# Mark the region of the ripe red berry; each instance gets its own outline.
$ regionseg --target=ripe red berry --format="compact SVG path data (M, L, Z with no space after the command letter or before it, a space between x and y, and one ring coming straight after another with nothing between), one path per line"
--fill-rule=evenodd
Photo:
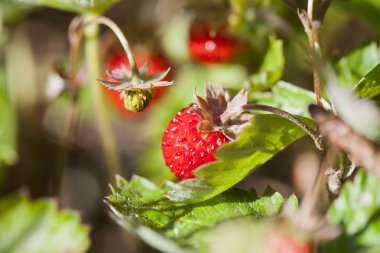
M194 170L198 167L204 164L215 160L214 153L216 149L224 143L234 139L249 122L253 116L245 114L240 108L247 103L248 93L242 90L231 100L229 95L223 88L218 93L210 86L206 86L206 99L195 96L197 103L185 108L176 115L169 123L163 135L162 142L162 148L163 154L166 164L177 177L183 179L195 177Z
M134 55L136 62L138 68L141 69L146 63L148 68L147 76L151 76L167 70L170 66L168 62L165 58L151 54L135 53ZM130 69L130 65L127 57L124 52L120 52L113 55L110 59L105 69L105 72L111 72L116 75L122 75L122 68L123 64L127 69ZM104 89L108 99L119 111L128 115L136 115L130 112L125 109L124 101L120 98L122 90L111 90L106 87ZM164 93L165 87L156 87L153 93L152 102L159 97ZM116 82L118 81L109 76L105 74L105 80L109 82ZM163 80L167 81L171 80L170 72Z
M176 115L174 119L170 121L164 133L162 141L162 148L165 160L167 165L177 177L182 179L194 177L193 171L199 166L212 161L216 160L213 154L217 148L229 140L220 132L216 131L206 132L202 132L197 129L197 125L202 121L201 117L197 115L194 110L195 104L184 109Z
M233 59L240 52L238 39L232 36L227 34L223 29L220 29L215 31L211 31L208 25L196 25L191 28L190 32L189 49L189 53L193 60L204 63L219 63L229 61Z

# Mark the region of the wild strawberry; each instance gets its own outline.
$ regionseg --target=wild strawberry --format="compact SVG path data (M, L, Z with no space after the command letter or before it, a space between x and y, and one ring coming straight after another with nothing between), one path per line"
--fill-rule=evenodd
M130 64L125 53L118 53L113 56L106 67L106 71L107 75L105 80L100 80L107 88L107 95L113 104L123 111L127 110L134 112L139 112L145 109L152 99L157 97L162 93L161 89L165 86L171 85L167 76L169 68L167 61L160 57L151 55L136 54L136 64L140 71L138 78L133 78L133 74L130 68Z
M178 178L190 178L194 177L193 172L198 166L216 160L213 154L216 148L229 140L220 132L216 131L207 133L198 131L197 126L202 120L200 116L196 114L195 110L196 104L183 109L168 125L163 137L162 147L166 163Z
M206 87L206 101L195 95L197 103L185 108L176 115L174 119L170 121L164 133L162 140L162 149L164 158L167 165L177 177L182 179L194 177L194 170L198 167L209 162L215 161L214 153L216 149L224 143L234 139L240 132L242 128L248 124L252 116L247 114L244 114L240 107L247 102L247 93L243 91L239 92L230 102L229 94L222 89L218 94L213 90L211 86Z
M232 36L227 34L223 29L212 31L208 25L196 25L191 28L190 32L189 49L189 53L193 60L204 63L216 63L225 62L233 59L240 52L238 39Z

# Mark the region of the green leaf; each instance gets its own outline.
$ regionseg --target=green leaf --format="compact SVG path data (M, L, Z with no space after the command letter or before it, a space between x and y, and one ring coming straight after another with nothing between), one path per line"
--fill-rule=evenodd
M356 176L354 182L345 184L338 199L335 200L328 211L328 219L333 224L337 224L342 223L348 234L352 235L362 230L376 213L380 208L380 183L377 178L370 175L361 170Z
M356 49L340 59L336 64L336 69L338 73L339 77L340 84L344 86L351 87L355 87L366 73L367 73L377 65L380 61L380 50L376 43L372 43L364 47Z
M10 2L28 4L32 6L43 6L62 10L67 11L82 13L83 12L92 12L101 13L108 9L114 4L120 0L10 0Z
M280 194L269 188L264 192L263 196L259 197L255 190L244 191L240 189L234 188L204 202L191 204L181 204L173 202L168 202L164 194L164 189L158 187L151 182L141 177L135 176L128 182L120 177L117 181L117 186L112 187L112 194L105 199L107 203L115 215L116 220L126 229L131 230L142 238L149 244L165 252L184 252L203 249L209 240L206 232L220 222L227 219L249 216L257 218L270 216L279 212L284 202L284 200Z
M380 235L380 182L378 178L366 173L364 170L360 170L356 176L354 182L346 183L343 187L340 196L333 202L328 211L328 219L331 224L342 226L344 234L338 239L343 241L339 244L346 245L354 245L371 250L375 249L380 250L380 242L378 239ZM350 240L350 242L344 242L345 240Z
M0 12L1 22L5 23L14 23L20 20L30 11L31 7L32 6L26 6L22 4L18 3L11 2L8 0L3 0L0 4ZM1 41L6 39L3 37L7 37L7 34L4 28L1 32L3 38L0 38L0 47L2 42L4 41Z
M260 91L265 90L269 88L273 85L281 78L284 68L285 61L283 54L283 45L281 40L278 40L273 37L270 37L269 44L269 48L265 56L261 66L257 74L252 75L249 79L252 91Z
M236 141L227 143L216 150L215 155L218 159L217 161L203 165L195 171L196 179L183 180L177 184L172 184L168 185L167 197L174 201L185 202L199 202L211 198L235 185L291 143L305 135L304 131L293 123L285 119L275 115L256 115L253 120L251 125L244 128L241 134Z
M293 114L305 117L310 117L308 110L308 105L316 103L316 98L315 93L286 82L284 81L279 81L276 85L275 84L270 92L254 92L250 94L250 98L251 102L273 106L281 109ZM325 108L330 108L330 106L326 100L322 99L323 104Z
M80 223L80 219L78 215L74 213L66 211L58 211L56 205L53 201L45 200L37 200L31 203L24 195L12 195L0 199L0 252L19 253L46 253L85 252L89 246L89 241L88 228Z
M291 209L296 210L299 208L299 205L297 196L294 194L293 194L288 198L287 203L287 204Z
M0 70L0 170L3 164L9 165L15 162L17 158L16 149L16 128L17 130L16 122L16 118L15 109L10 100L7 91L5 84L5 80L4 73Z
M364 76L355 87L355 90L358 96L364 98L372 98L380 94L380 63L379 63Z
M342 119L356 131L370 139L379 143L380 143L380 110L373 101L366 99L357 98L354 93L346 88L339 86L330 84L328 87L329 94L337 112Z
M188 46L190 25L191 25L192 16L182 12L181 13L173 17L165 28L163 32L162 41L163 46L167 54L173 61L180 62L184 62L189 60Z

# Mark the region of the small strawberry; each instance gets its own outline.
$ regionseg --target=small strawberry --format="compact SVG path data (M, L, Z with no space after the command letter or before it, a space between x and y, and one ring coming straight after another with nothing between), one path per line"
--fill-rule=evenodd
M170 69L168 63L162 58L154 56L146 56L137 54L136 61L136 69L131 69L130 64L126 55L123 53L114 55L109 62L106 68L106 73L107 75L105 80L98 80L101 82L108 88L108 96L113 103L117 105L118 108L134 112L139 112L145 109L152 99L159 96L162 93L161 88L172 84L172 82L168 82L167 75Z
M230 101L229 94L222 89L218 94L209 85L206 89L206 100L195 95L197 103L185 108L176 115L174 119L170 121L164 133L162 140L162 149L164 158L167 165L177 177L183 179L195 177L194 170L198 167L209 162L215 161L214 153L216 149L224 143L234 139L240 133L242 128L248 124L252 116L248 114L244 114L242 110L242 105L247 103L247 92L241 91Z
M189 49L189 53L193 60L204 63L217 63L226 62L231 60L237 56L240 51L240 47L238 39L230 35L228 35L224 29L219 29L214 31L210 29L209 25L194 25L190 30Z

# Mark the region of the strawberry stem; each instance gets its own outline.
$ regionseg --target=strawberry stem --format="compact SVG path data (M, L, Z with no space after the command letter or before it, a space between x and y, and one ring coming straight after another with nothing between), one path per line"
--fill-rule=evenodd
M133 78L138 79L140 78L140 74L134 57L130 46L128 41L121 30L117 25L117 24L107 17L101 16L91 19L87 20L86 24L87 23L94 23L101 24L106 26L113 31L123 48L127 56L130 66L132 73Z
M304 130L313 140L317 149L321 151L325 150L324 149L322 140L320 134L315 130L308 126L303 122L300 120L295 116L285 111L278 108L266 105L258 104L247 104L242 107L243 111L254 110L267 111L289 120Z
M314 2L313 0L309 0L307 4L307 10L308 16L311 21L313 20L313 12Z
M75 16L77 17L74 17L69 26L68 31L68 37L70 44L70 56L69 77L71 83L76 83L76 77L78 69L79 63L79 53L80 47L83 37L83 29L82 25L83 23L83 19L79 16Z
M97 124L99 127L100 136L106 159L109 180L113 181L115 174L120 174L120 165L114 137L113 137L109 119L106 110L104 103L104 99L102 95L101 86L99 86L96 79L99 74L100 65L99 62L98 33L98 24L92 21L97 18L92 15L88 14L84 18L87 24L84 28L84 34L86 39L85 44L85 52L87 64L89 65L89 72L90 80L89 87L91 91L93 105Z

